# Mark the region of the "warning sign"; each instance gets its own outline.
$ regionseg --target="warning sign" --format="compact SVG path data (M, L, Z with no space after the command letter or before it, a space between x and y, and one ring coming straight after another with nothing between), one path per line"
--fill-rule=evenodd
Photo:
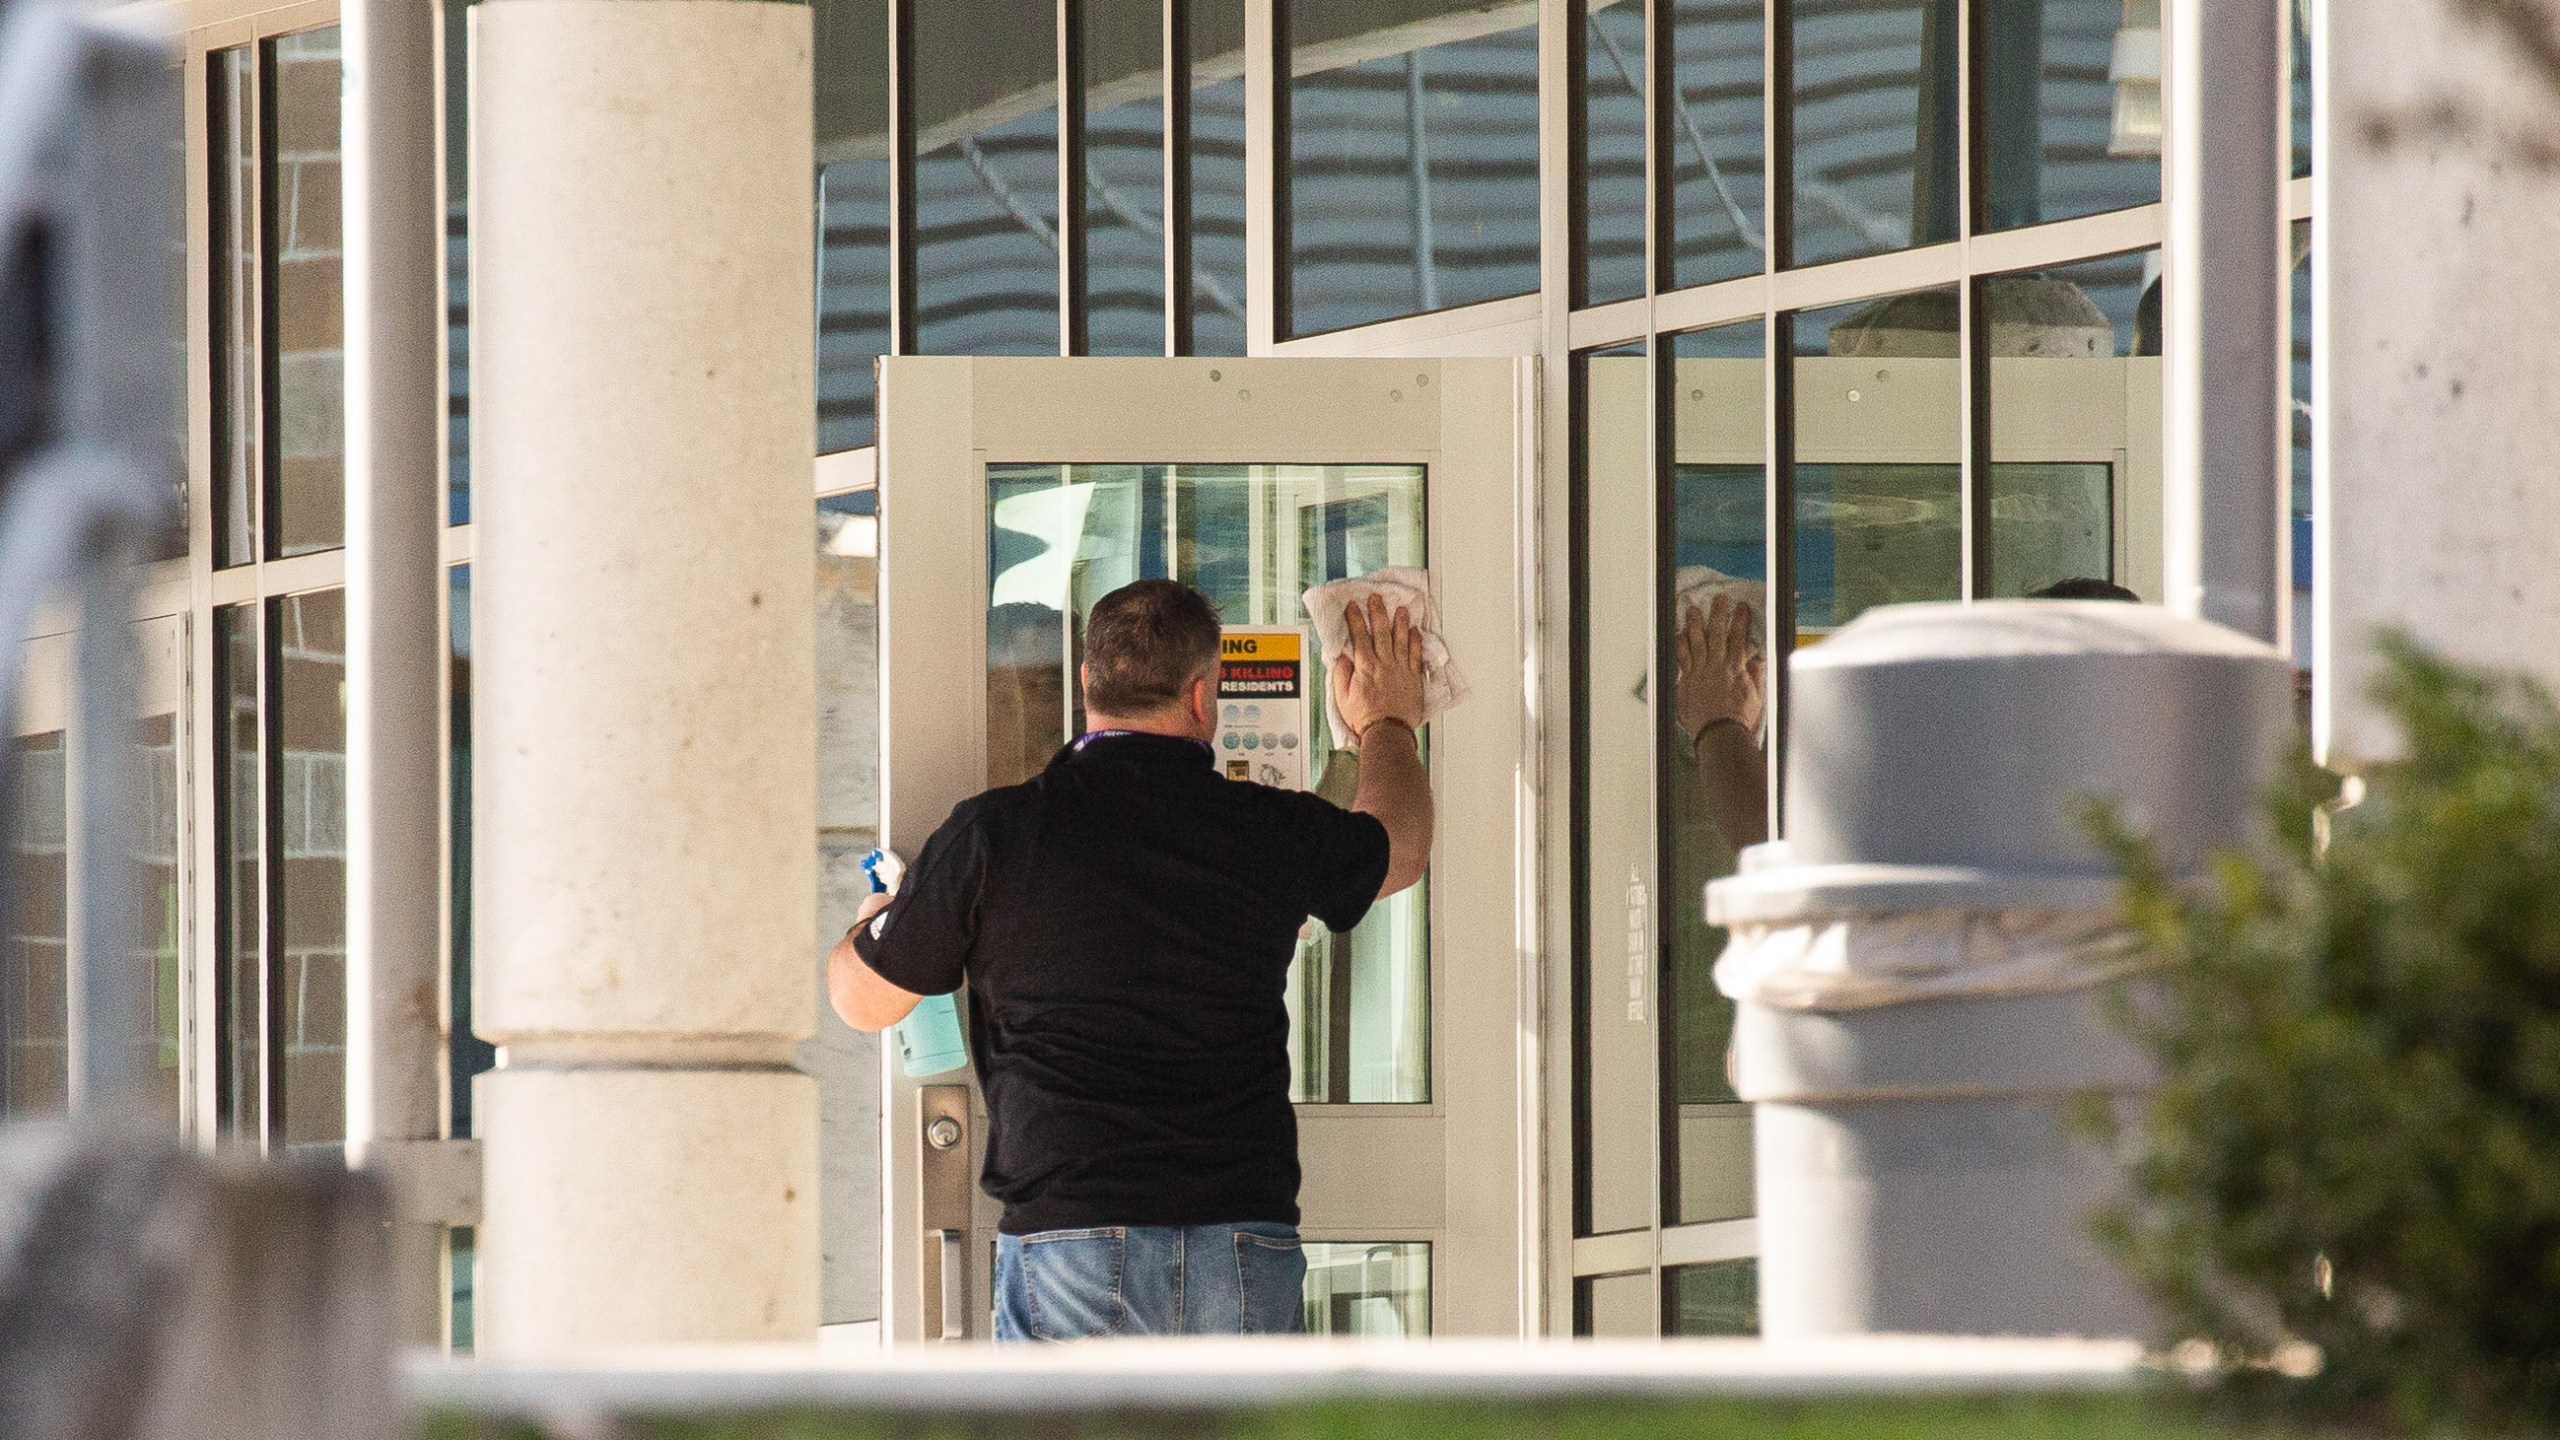
M1300 630L1282 627L1224 626L1218 684L1219 728L1212 741L1222 770L1229 778L1291 789L1307 788L1310 699L1305 637Z

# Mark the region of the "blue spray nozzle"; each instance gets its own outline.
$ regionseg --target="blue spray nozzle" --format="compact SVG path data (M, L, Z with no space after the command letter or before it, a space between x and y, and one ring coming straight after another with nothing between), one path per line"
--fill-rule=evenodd
M862 859L861 865L869 879L873 893L894 892L903 876L904 863L895 852L882 847L876 847Z

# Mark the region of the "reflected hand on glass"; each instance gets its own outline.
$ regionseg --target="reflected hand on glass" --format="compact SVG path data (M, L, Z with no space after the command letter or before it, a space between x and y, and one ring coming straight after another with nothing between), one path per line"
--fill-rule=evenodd
M1716 595L1704 614L1695 604L1687 605L1676 643L1675 720L1693 742L1719 721L1731 720L1753 737L1759 733L1766 706L1766 659L1754 641L1754 614L1749 604L1726 595Z
M1396 721L1417 732L1424 719L1424 676L1421 638L1404 607L1391 612L1378 596L1346 606L1347 646L1333 662L1330 678L1333 700L1354 745L1378 721Z

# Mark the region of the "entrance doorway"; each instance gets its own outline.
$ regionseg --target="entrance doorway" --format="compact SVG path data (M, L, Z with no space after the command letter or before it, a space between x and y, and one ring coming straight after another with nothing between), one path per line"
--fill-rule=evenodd
M1523 438L1535 384L1529 363L1510 360L1137 360L899 357L883 361L879 394L883 841L910 856L961 798L1027 777L1082 726L1074 675L1084 614L1100 596L1136 578L1176 578L1208 592L1230 625L1306 631L1312 696L1324 693L1300 594L1311 585L1395 566L1426 567L1472 697L1426 733L1441 830L1426 883L1377 908L1355 932L1304 939L1290 981L1292 1070L1299 1112L1309 1328L1320 1333L1523 1335L1537 1330L1541 1217L1535 1079L1540 950L1521 917L1539 857L1524 771L1533 761L1520 659L1531 628L1521 578L1534 447ZM996 1208L975 1190L984 1116L965 1073L910 1079L884 1046L882 1324L891 1345L985 1336ZM1318 697L1302 730L1271 723L1271 737L1304 735L1305 758L1272 772L1332 794L1357 760L1334 746ZM1250 774L1264 735L1239 715L1222 738Z

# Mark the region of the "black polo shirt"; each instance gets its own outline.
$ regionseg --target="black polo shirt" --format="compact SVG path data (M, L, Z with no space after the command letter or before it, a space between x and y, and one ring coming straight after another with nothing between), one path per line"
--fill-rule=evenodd
M1032 781L986 792L958 806L915 859L892 906L855 936L856 951L885 980L919 994L948 993L969 982L972 1049L992 1120L982 1185L1006 1207L1001 1228L1012 1235L1105 1225L1296 1224L1300 1174L1289 1088L1284 981L1306 917L1346 931L1366 913L1387 873L1390 841L1381 822L1311 795L1222 778L1207 746L1179 737L1105 731L1066 748Z

